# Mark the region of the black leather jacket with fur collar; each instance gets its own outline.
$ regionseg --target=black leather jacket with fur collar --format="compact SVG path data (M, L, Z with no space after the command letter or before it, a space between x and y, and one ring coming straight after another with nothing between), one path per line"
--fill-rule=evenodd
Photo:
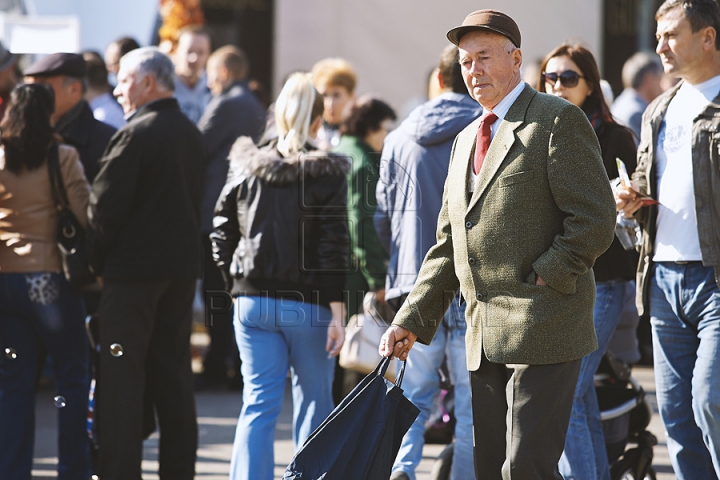
M347 176L350 166L347 158L308 148L308 152L284 159L277 150L275 140L257 148L249 137L243 137L236 141L231 151L228 179L216 206L211 237L215 262L223 273L227 287L233 296L248 295L294 297L306 302L327 305L330 301L342 301L349 256L349 239L347 221Z

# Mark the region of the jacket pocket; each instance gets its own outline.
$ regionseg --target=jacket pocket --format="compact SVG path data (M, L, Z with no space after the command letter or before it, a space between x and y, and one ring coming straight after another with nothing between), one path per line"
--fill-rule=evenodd
M532 180L535 176L535 170L527 170L529 171L524 171L513 173L498 178L498 183L500 187L506 187L508 186L526 182Z

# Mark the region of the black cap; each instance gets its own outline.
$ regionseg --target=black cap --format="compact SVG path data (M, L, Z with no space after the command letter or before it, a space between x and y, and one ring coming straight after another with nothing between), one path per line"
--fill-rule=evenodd
M23 72L25 76L49 77L54 76L67 76L81 78L85 77L86 73L86 63L82 55L71 53L56 53L47 56L34 63Z

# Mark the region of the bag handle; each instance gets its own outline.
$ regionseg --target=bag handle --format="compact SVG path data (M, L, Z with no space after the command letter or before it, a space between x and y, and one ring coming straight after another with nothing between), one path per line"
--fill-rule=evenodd
M381 361L377 366L374 372L376 374L384 377L391 362L391 357L382 357ZM407 361L406 360L402 362L400 371L396 378L394 383L399 389L401 386L405 371Z
M60 211L68 207L69 203L63 181L59 163L59 148L57 143L52 143L48 153L48 158L47 162L50 179L52 196L57 209Z

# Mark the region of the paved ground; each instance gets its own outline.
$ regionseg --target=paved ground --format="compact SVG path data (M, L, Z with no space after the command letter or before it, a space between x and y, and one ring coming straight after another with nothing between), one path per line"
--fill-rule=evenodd
M196 397L197 401L200 446L198 451L197 474L196 478L200 480L227 480L232 444L237 418L241 405L241 394L237 392L199 392ZM55 471L57 463L56 432L56 411L53 400L54 394L52 388L46 387L39 392L37 400L37 426L35 460L33 475L35 479L56 478ZM291 436L291 407L289 395L286 395L285 405L278 424L275 443L276 455L276 477L281 478L286 466L292 458L293 450ZM663 432L658 415L654 414L650 429L659 438L659 444L655 449L654 465L658 475L658 480L670 480L674 478L667 453ZM143 466L145 480L156 479L158 446L157 435L145 442L145 452ZM418 470L418 480L429 480L433 462L444 446L430 445L424 448L424 458ZM640 381L648 394L651 405L656 413L653 374L652 368L640 367L634 370L634 374Z

